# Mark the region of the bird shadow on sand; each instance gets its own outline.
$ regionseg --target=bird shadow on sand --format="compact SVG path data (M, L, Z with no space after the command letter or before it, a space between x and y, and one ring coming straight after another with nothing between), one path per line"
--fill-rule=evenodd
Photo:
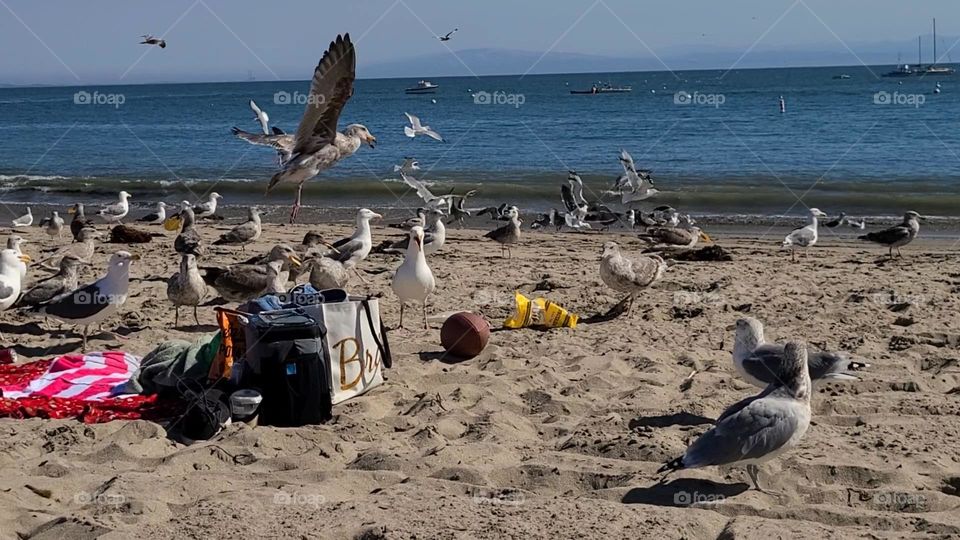
M82 348L82 338L69 342L63 341L55 345L45 346L35 346L13 345L13 348L19 356L26 358L44 358L54 356L58 356L78 351Z
M583 324L592 324L612 321L626 312L629 306L629 296L616 304L603 314L599 313L580 320L579 322Z
M213 332L219 330L219 327L217 325L207 324L197 324L185 325L181 324L180 326L172 328L172 329L188 333L202 333Z
M21 324L0 323L0 333L14 335L30 335L34 336L47 335L49 332L36 322L29 322Z
M680 478L667 483L658 483L646 488L639 487L631 489L623 497L621 502L625 504L646 504L658 506L677 507L686 507L698 503L716 503L738 495L748 490L750 485L743 483L723 484L701 479L686 479Z
M710 418L685 412L673 413L675 414L640 417L630 420L629 425L630 430L640 427L648 427L661 428L673 426L686 426L711 425L715 423L715 420Z

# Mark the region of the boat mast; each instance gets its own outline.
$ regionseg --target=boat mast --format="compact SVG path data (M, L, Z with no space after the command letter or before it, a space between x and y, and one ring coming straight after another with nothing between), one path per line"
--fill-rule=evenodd
M918 61L917 68L919 71L922 67L922 36L918 36Z
M937 44L936 35L936 20L937 19L933 18L933 62L931 65L932 67L936 65L938 58L937 60L936 48Z

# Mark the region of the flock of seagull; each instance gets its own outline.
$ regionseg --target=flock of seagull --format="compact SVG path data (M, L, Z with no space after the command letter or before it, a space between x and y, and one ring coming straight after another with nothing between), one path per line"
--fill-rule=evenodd
M216 219L220 194L211 193L197 206L183 200L177 213L165 201L135 221L177 232L172 248L181 256L177 273L165 278L167 298L176 310L175 325L179 326L180 307L192 308L195 322L199 325L198 310L213 288L223 301L241 303L268 294L285 292L302 277L319 290L345 287L354 275L366 281L357 265L373 253L403 253L403 261L394 272L390 286L400 302L400 328L406 305L420 305L425 329L428 325L426 305L437 284L427 260L446 243L446 224L462 224L466 216L486 214L504 223L483 236L500 245L502 257L512 257L511 248L522 240L519 207L509 204L479 209L466 209L465 202L477 192L435 194L417 176L420 164L410 156L394 169L425 203L415 217L394 226L407 230L405 237L373 245L370 221L384 217L364 207L357 211L355 232L330 244L314 231L307 232L299 246L280 244L241 263L220 266L200 264L211 255L200 226L201 220ZM869 366L842 353L816 350L798 342L766 343L761 322L746 317L736 322L733 362L736 373L763 392L740 401L723 412L715 426L693 442L681 456L665 464L661 472L714 465L743 464L759 490L758 465L797 445L810 425L810 396L813 383L856 379L854 372ZM25 288L29 256L23 251L24 238L13 233L0 253L0 310L17 309L83 328L83 346L86 350L89 327L116 313L128 295L131 264L140 257L123 250L112 253L104 276L88 284L79 284L80 269L90 264L100 235L81 203L70 208L69 232L74 241L37 261L38 265L54 272ZM237 138L275 150L280 167L270 180L266 191L284 183L298 186L290 217L292 223L300 212L303 183L355 153L364 143L373 148L377 139L360 123L337 130L340 113L352 94L357 56L348 34L334 40L316 67L305 112L293 136L269 125L269 116L251 100L249 104L262 133L232 129ZM622 150L618 160L623 169L608 192L628 210L616 213L603 203L586 201L583 180L571 170L560 192L563 209L539 215L531 227L579 231L618 224L630 229L643 227L638 237L652 246L691 248L710 239L691 218L666 205L644 213L638 205L659 193L650 170L638 169L629 153ZM627 257L616 242L604 243L598 272L604 285L625 296L622 302L629 311L638 293L659 281L668 269L664 259L653 252ZM250 206L246 219L218 236L210 245L244 251L264 232L260 209ZM907 211L901 225L859 237L888 247L890 256L918 236L920 215ZM116 202L100 208L94 215L105 223L116 224L111 233L113 240L144 233L121 223L130 214L129 193L121 191ZM816 245L822 211L812 208L808 224L789 233L782 243L792 251ZM442 142L443 137L409 113L404 133L411 138L423 136ZM40 223L51 237L62 238L66 223L56 210ZM849 226L863 230L866 225L842 214L825 227ZM33 226L30 208L12 223L14 229ZM146 35L142 43L164 47L166 42ZM146 233L147 240L165 234ZM437 38L447 41L453 32Z

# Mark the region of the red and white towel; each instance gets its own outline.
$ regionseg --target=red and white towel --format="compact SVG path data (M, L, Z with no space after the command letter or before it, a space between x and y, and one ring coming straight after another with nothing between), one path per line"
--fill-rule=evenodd
M17 382L8 385L0 384L4 398L15 399L30 397L64 398L86 401L101 401L115 397L114 390L130 379L139 368L141 358L122 352L98 352L82 355L65 355L54 359L45 373L37 378Z

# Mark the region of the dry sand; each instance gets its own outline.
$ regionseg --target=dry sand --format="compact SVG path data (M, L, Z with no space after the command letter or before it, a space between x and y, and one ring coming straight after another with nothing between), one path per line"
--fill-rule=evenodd
M142 421L87 425L74 421L0 420L0 537L9 538L195 538L727 538L935 538L960 536L960 271L953 241L920 241L904 249L903 261L884 262L885 249L855 242L851 233L824 232L822 243L794 265L778 247L784 229L749 238L718 233L716 240L737 258L733 263L675 263L658 285L641 296L632 313L609 322L568 329L495 332L486 351L476 359L453 364L440 359L439 324L389 333L396 362L384 386L336 408L330 425L285 429L232 425L210 441L187 446L170 441L160 425ZM818 346L845 350L874 364L862 382L824 385L813 395L814 422L799 448L762 467L761 479L771 494L754 491L743 468L681 471L659 486L657 468L703 431L724 407L756 391L732 372L730 325L743 313L765 321L769 339L801 338ZM513 259L504 261L478 230L449 231L448 246L429 260L439 284L429 312L476 311L497 326L510 313L514 289L529 292L546 277L555 290L539 293L584 316L605 310L619 299L598 280L597 267L602 241L618 239L628 254L642 249L634 235L621 232L559 235L527 232ZM122 315L106 325L127 335L123 349L142 355L167 338L193 338L214 328L213 309L202 310L201 329L175 330L163 282L135 281ZM1 329L27 359L77 349L79 336L53 337L35 331L28 318L5 312ZM297 242L310 227L333 239L353 229L348 223L317 226L270 226L253 250L217 249L214 262L238 261L279 241ZM383 316L393 326L399 313L388 282L400 259L376 254L363 263L371 284L352 283L353 292L384 293ZM145 258L133 268L133 277L168 276L178 264L168 240L127 248ZM35 227L27 232L29 254L56 244ZM107 337L91 341L92 350L118 344ZM208 242L219 234L220 225L203 228ZM375 243L395 231L376 227ZM701 370L688 388L681 383L695 369ZM114 246L98 253L99 269Z

